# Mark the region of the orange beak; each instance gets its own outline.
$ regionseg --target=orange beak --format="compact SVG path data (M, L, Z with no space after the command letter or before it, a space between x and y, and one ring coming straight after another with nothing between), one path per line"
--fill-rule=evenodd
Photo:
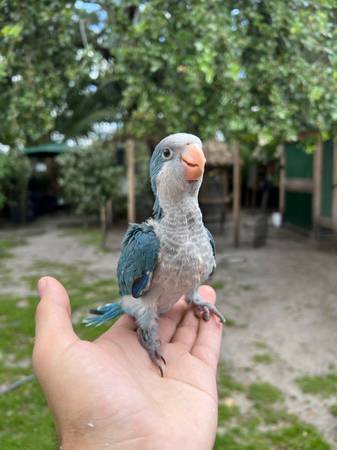
M184 152L181 157L181 160L184 167L184 173L186 181L195 181L199 179L203 174L206 160L203 151L198 147L194 145L190 145Z

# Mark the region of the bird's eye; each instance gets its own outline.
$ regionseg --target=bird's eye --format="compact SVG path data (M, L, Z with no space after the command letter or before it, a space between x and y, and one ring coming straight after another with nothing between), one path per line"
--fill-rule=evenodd
M173 151L169 148L165 148L162 153L162 155L163 159L167 160L172 158L173 154Z

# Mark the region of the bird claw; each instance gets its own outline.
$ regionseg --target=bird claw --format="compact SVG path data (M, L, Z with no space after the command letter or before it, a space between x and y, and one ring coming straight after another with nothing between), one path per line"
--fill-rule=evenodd
M193 300L192 303L195 307L195 314L198 318L202 318L205 321L209 321L211 316L211 314L213 314L219 318L220 322L224 324L227 321L217 308L213 304L202 301L198 299L197 300Z
M138 340L142 346L147 352L151 360L154 364L159 370L162 378L164 374L162 363L166 366L166 361L164 357L160 354L160 341L151 337L150 333L138 327L137 332Z

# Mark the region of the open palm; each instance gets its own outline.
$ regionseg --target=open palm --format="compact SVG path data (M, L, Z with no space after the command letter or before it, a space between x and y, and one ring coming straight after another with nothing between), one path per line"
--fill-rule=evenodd
M208 323L198 320L181 299L172 310L160 319L160 337L162 344L162 352L167 362L164 371L164 378L160 377L159 371L151 362L146 352L138 342L134 320L124 315L106 332L93 342L80 340L72 330L69 301L65 289L55 279L47 277L39 282L41 298L36 315L36 341L33 357L35 371L44 390L59 432L63 450L91 450L108 448L119 449L204 449L211 449L214 442L217 420L217 406L216 373L221 336L221 325L214 317ZM203 297L215 302L215 293L210 287L205 286L201 288Z

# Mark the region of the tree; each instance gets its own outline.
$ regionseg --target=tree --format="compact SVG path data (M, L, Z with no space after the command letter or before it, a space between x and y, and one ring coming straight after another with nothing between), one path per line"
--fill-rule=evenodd
M102 120L114 122L121 134L154 141L166 133L183 129L198 133L205 139L220 130L228 140L237 139L263 145L297 137L298 130L307 129L332 132L337 120L337 102L335 93L337 86L337 6L335 0L273 0L229 0L186 0L177 2L158 0L117 2L113 0L34 3L29 5L34 21L27 13L25 3L1 1L5 20L1 26L0 63L0 119L4 125L0 140L9 143L44 139L54 126L67 137L90 134L94 124Z
M32 172L32 167L28 157L24 155L20 150L12 149L6 154L0 154L0 207L7 203L19 222L25 222L27 215L28 189L28 185Z
M125 195L123 195L122 183L123 179L123 168L116 166L114 149L107 145L96 143L98 144L83 149L75 148L59 156L58 161L60 165L60 184L63 186L65 198L75 207L75 211L79 214L100 214L102 229L102 245L104 249L106 245L107 227L107 221L110 207L109 203L112 202L112 209L117 210L121 203L125 204Z
M168 132L182 128L198 132L204 136L210 136L220 129L226 137L242 140L254 139L261 144L296 138L298 130L311 129L329 132L335 126L337 119L337 6L335 0L282 1L232 1L216 0L208 2L202 0L178 2L155 0L140 5L131 24L124 14L124 33L119 42L114 73L126 81L121 104L132 112L126 119L126 127L142 136L149 132ZM121 17L114 13L116 27Z
M80 81L88 71L91 59L89 50L81 50L80 32L76 16L75 2L66 0L42 2L37 0L28 2L0 0L0 142L13 146L30 144L49 139L49 134L54 128L55 119L65 108L68 93L72 85L79 85Z

